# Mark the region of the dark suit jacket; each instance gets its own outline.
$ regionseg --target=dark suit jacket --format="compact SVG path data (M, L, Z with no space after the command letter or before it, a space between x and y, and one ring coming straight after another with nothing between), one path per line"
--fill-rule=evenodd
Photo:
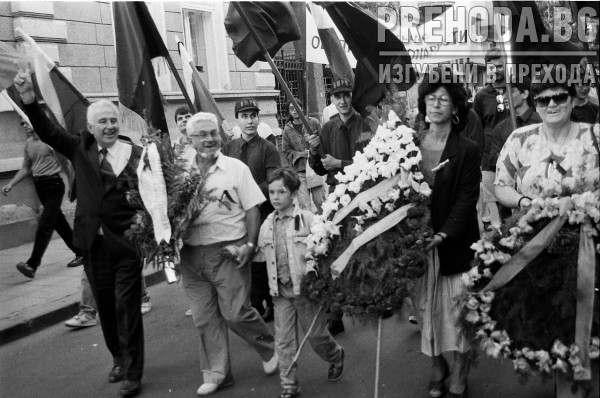
M479 239L479 231L476 208L479 195L481 174L480 167L479 144L457 133L453 132L449 136L441 156L440 163L448 159L449 163L436 173L431 200L431 215L434 232L443 232L447 234L447 239L438 248L442 275L450 275L464 272L469 270L474 256L474 251L470 249L471 245Z
M105 191L100 174L98 146L94 136L89 131L84 131L79 135L70 134L54 121L45 115L43 108L35 102L29 105L25 105L25 111L40 139L68 158L73 164L77 186L77 204L75 213L73 245L83 250L89 251L101 225L108 245L111 249L111 254L127 256L135 255L135 247L122 235L130 226L136 210L126 199L126 193L130 190L129 183L137 179L136 170L141 154L141 148L132 144L133 148L128 164L111 186ZM122 136L118 138L132 142L129 138Z

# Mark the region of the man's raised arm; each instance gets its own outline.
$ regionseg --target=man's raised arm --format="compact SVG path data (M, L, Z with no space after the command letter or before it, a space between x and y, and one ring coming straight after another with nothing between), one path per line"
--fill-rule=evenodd
M79 138L68 133L54 120L47 115L44 109L37 101L31 76L31 70L28 64L25 68L21 68L14 79L15 86L20 95L24 105L24 109L33 127L40 139L71 160L79 141Z

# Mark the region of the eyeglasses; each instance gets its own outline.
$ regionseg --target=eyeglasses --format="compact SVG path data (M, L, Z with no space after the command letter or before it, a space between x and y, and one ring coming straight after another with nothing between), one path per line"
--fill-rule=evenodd
M560 105L564 104L568 101L569 97L569 93L560 93L562 94L557 94L550 96L538 97L534 98L534 101L537 107L547 107L552 99L556 105Z
M449 97L444 95L439 97L436 97L436 96L432 94L428 94L425 98L425 103L428 105L434 105L436 101L439 101L440 105L446 106L446 105L450 104L451 101Z

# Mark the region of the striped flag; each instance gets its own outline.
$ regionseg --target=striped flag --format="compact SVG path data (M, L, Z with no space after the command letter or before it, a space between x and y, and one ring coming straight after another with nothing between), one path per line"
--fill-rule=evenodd
M338 78L344 78L348 80L352 83L354 82L354 73L339 39L334 27L334 23L322 7L311 2L310 1L307 5L315 22L322 46L326 54L334 80Z
M72 84L61 72L49 56L38 46L36 42L19 27L16 30L30 47L30 54L33 60L34 80L37 91L45 102L58 123L72 134L76 134L83 130L87 129L87 108L90 103Z
M209 90L204 83L182 41L176 36L175 36L181 58L184 78L184 83L187 91L197 111L208 112L215 114L219 121L219 130L223 143L227 142L229 139L222 126L225 120L217 104Z

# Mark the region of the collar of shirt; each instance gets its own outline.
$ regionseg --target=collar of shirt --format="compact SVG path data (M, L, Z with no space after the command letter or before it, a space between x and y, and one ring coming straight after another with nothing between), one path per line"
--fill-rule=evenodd
M282 212L278 210L275 210L275 220L279 220L278 219L282 220L286 218L294 216L296 212L295 211L295 206L291 206L286 209L286 210Z
M339 130L343 125L347 130L351 129L354 124L358 121L358 115L356 111L354 111L350 118L344 122L341 118L339 114L335 116L338 118L336 120L335 118L336 126Z
M522 115L516 117L519 119L524 123L528 121L531 116L533 112L533 110L530 106Z
M246 138L241 137L242 141L242 146L246 144L252 146L259 142L262 137L257 133L249 140L244 139Z
M216 161L213 165L209 167L208 172L210 174L212 173L218 168L224 171L227 171L227 164L226 160L220 150L219 150Z
M130 158L132 149L132 145L119 139L111 146L112 147L107 148L107 160L113 168L114 173L118 176L123 170L126 166ZM98 145L98 149L99 153L102 148Z

